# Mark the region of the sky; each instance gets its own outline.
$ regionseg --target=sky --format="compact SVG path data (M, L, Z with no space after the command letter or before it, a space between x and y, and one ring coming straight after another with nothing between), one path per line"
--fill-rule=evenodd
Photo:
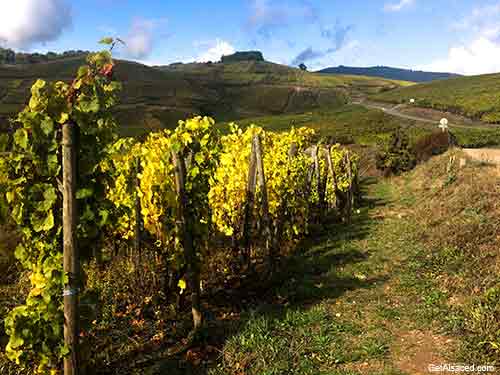
M357 66L383 65L407 68L459 73L469 75L496 72L500 72L500 1L460 0L186 0L0 0L0 46L22 51L37 52L76 50L99 50L98 40L106 36L121 37L127 44L115 52L117 56L150 65L166 65L174 62L217 61L224 55L243 50L261 50L266 60L294 66L303 63L311 70L340 65Z

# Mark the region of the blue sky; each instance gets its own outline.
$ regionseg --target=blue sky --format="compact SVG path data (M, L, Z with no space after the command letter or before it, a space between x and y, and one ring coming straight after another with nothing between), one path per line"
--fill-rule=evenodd
M361 66L384 65L440 71L452 71L465 74L476 74L500 71L500 1L430 0L234 0L205 1L199 0L142 0L17 0L10 2L0 1L0 45L20 50L39 51L61 51L72 49L94 50L98 48L97 40L104 36L119 36L127 41L127 46L118 51L119 56L149 64L166 64L174 62L217 60L220 56L238 50L258 49L270 61L296 65L303 62L312 70L339 64Z

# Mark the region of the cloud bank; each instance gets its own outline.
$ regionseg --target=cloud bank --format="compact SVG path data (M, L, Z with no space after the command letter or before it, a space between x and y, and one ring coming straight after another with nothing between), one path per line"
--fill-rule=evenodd
M429 64L419 67L423 70L442 72L451 72L466 75L473 75L500 72L500 44L483 36L474 39L471 43L464 45L458 45L450 48L446 57L434 61Z
M205 51L198 56L195 60L197 62L206 62L210 61L214 62L219 61L223 55L228 55L232 54L236 52L235 48L228 42L220 39L216 39L216 41Z
M420 67L420 68L432 71L443 71L469 75L482 74L500 72L500 1L499 3L476 8L466 17L462 20L454 24L454 28L463 35L469 34L469 41L463 42L450 47L445 56Z
M22 49L28 49L36 44L49 42L58 39L66 29L70 27L72 23L72 15L70 3L65 0L2 0L0 3L0 46Z
M127 37L125 38L126 48L125 46L127 55L133 58L138 59L142 59L150 55L153 49L153 36L154 22L142 19L137 19L132 22L132 25Z

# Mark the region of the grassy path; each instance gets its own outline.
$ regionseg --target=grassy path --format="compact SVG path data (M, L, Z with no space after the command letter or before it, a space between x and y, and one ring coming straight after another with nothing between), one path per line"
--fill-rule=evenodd
M450 362L445 353L452 353L456 342L445 336L435 318L441 311L440 298L432 293L432 281L420 276L413 256L419 252L419 244L412 239L413 227L404 218L404 206L400 205L389 185L384 182L372 183L368 188L366 204L356 216L352 226L332 225L321 235L304 244L307 251L294 259L287 266L286 282L272 291L279 303L264 304L242 315L243 326L227 340L217 368L209 370L210 374L386 374L426 374L428 365Z

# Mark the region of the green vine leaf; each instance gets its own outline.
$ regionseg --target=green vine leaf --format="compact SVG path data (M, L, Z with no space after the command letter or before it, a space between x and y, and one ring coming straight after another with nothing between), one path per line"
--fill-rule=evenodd
M85 199L91 197L94 193L93 189L91 188L82 188L84 189L79 189L76 193L76 199Z
M44 134L47 136L51 134L53 132L54 126L52 119L48 118L45 118L41 123L41 128Z
M26 149L28 145L28 132L23 128L19 129L14 133L14 142L23 149Z

